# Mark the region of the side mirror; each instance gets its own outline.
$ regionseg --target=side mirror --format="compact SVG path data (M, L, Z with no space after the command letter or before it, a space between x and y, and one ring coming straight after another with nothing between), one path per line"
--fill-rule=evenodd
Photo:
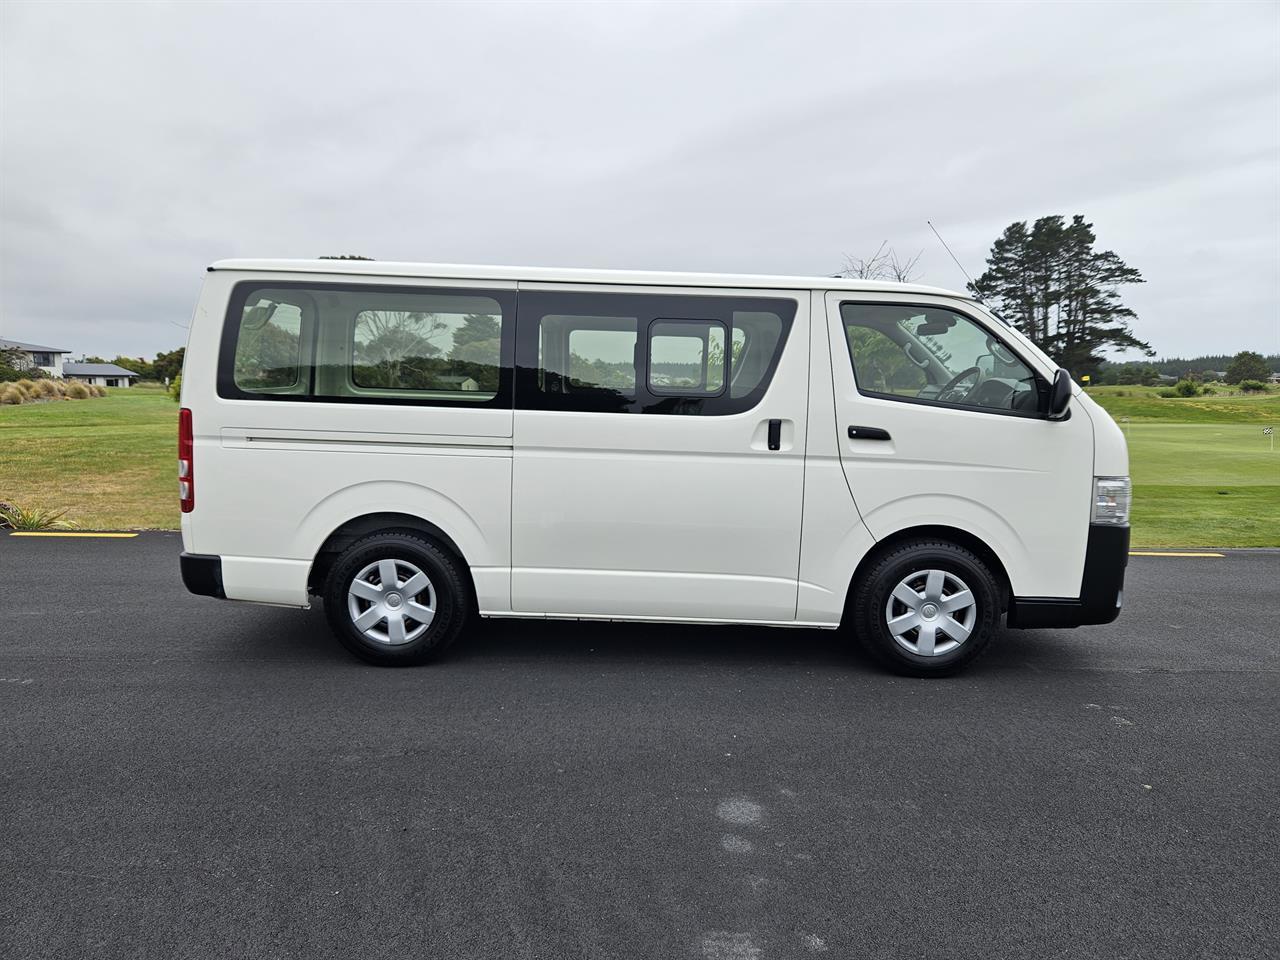
M1050 419L1062 419L1066 413L1072 393L1072 379L1068 371L1062 368L1058 368L1054 376L1051 386L1049 396L1048 415Z

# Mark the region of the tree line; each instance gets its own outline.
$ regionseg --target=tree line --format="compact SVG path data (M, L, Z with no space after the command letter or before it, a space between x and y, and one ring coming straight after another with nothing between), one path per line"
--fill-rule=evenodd
M86 357L84 363L111 363L137 374L139 379L163 382L167 379L171 381L181 372L185 351L185 346L172 351L158 353L154 360L149 361L143 358L125 356L121 355L109 360L98 356Z
M1273 372L1280 372L1280 355L1264 355L1251 351L1242 351L1235 355L1208 355L1190 358L1169 358L1152 361L1104 362L1094 378L1094 382L1109 385L1154 385L1160 382L1162 377L1197 382L1216 380L1234 384L1246 380L1267 380Z

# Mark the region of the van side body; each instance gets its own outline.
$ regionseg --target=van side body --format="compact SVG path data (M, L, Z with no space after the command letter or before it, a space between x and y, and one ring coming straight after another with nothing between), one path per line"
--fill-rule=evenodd
M457 561L481 617L551 617L837 627L849 619L852 592L869 565L908 542L953 544L989 570L1009 626L1064 626L1108 622L1118 615L1128 543L1127 515L1096 523L1097 478L1128 478L1125 439L1110 417L1076 387L1062 417L1045 408L1057 366L1024 337L963 295L931 287L851 280L321 261L222 261L209 268L192 323L181 385L191 433L182 521L184 581L194 593L303 608L323 592L334 565L349 547L380 531L411 531Z

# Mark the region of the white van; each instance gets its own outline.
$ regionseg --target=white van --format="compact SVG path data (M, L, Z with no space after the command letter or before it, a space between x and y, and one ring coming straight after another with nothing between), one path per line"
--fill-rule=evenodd
M301 607L320 596L335 634L353 654L380 665L418 664L443 651L473 615L848 628L883 664L914 676L953 673L987 647L1004 615L1012 628L1110 623L1119 613L1128 547L1129 484L1126 443L1115 423L1036 347L968 296L926 286L838 279L452 266L382 262L236 260L210 266L191 328L182 384L179 463L185 585L196 594Z

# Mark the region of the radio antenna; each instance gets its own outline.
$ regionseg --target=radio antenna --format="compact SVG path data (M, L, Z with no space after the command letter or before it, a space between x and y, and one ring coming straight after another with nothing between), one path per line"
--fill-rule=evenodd
M926 223L959 269L969 282L972 287L975 283L955 255L929 219Z

